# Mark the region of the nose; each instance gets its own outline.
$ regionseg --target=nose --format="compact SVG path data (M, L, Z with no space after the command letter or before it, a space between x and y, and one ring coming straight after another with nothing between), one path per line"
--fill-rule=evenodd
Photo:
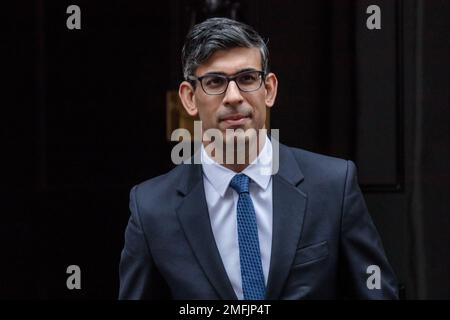
M223 100L224 105L237 105L243 102L243 98L239 89L235 81L230 81Z

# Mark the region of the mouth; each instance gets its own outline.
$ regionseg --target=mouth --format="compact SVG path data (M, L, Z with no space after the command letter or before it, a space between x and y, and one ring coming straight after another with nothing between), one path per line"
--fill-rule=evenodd
M239 113L238 114L234 114L228 115L220 119L220 121L225 123L229 126L239 126L243 125L249 121L251 117L252 116L246 115L248 116Z

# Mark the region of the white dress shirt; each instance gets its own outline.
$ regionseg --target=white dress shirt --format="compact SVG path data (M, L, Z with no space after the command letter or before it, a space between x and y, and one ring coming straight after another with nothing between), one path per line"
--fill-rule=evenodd
M237 225L237 209L238 193L229 186L231 180L237 173L217 163L209 157L202 144L201 151L201 157L203 172L203 178L205 193L212 229L221 258L230 281L238 299L243 299L243 295L241 275ZM250 178L249 192L255 209L262 264L266 287L267 284L271 253L273 212L272 201L272 178L267 169L272 167L272 145L270 139L266 137L264 146L257 158L246 168L241 172Z

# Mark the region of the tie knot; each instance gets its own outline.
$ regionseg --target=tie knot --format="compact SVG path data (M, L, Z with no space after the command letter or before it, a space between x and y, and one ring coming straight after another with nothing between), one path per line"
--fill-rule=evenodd
M249 191L249 177L244 174L236 174L232 179L230 183L230 187L234 189L238 194L244 193L248 193Z

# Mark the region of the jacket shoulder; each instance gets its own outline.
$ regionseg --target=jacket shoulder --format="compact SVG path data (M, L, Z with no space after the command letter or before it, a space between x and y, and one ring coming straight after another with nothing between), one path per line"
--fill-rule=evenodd
M135 197L137 203L144 208L149 208L157 204L161 204L170 200L168 198L175 194L178 185L185 173L186 165L182 164L177 166L168 172L166 173L141 182L135 185L131 190L131 195Z
M353 167L354 165L351 161L331 156L325 155L294 147L287 147L295 159L299 167L306 179L312 180L318 182L330 182L334 180L341 181L347 177L349 166Z

